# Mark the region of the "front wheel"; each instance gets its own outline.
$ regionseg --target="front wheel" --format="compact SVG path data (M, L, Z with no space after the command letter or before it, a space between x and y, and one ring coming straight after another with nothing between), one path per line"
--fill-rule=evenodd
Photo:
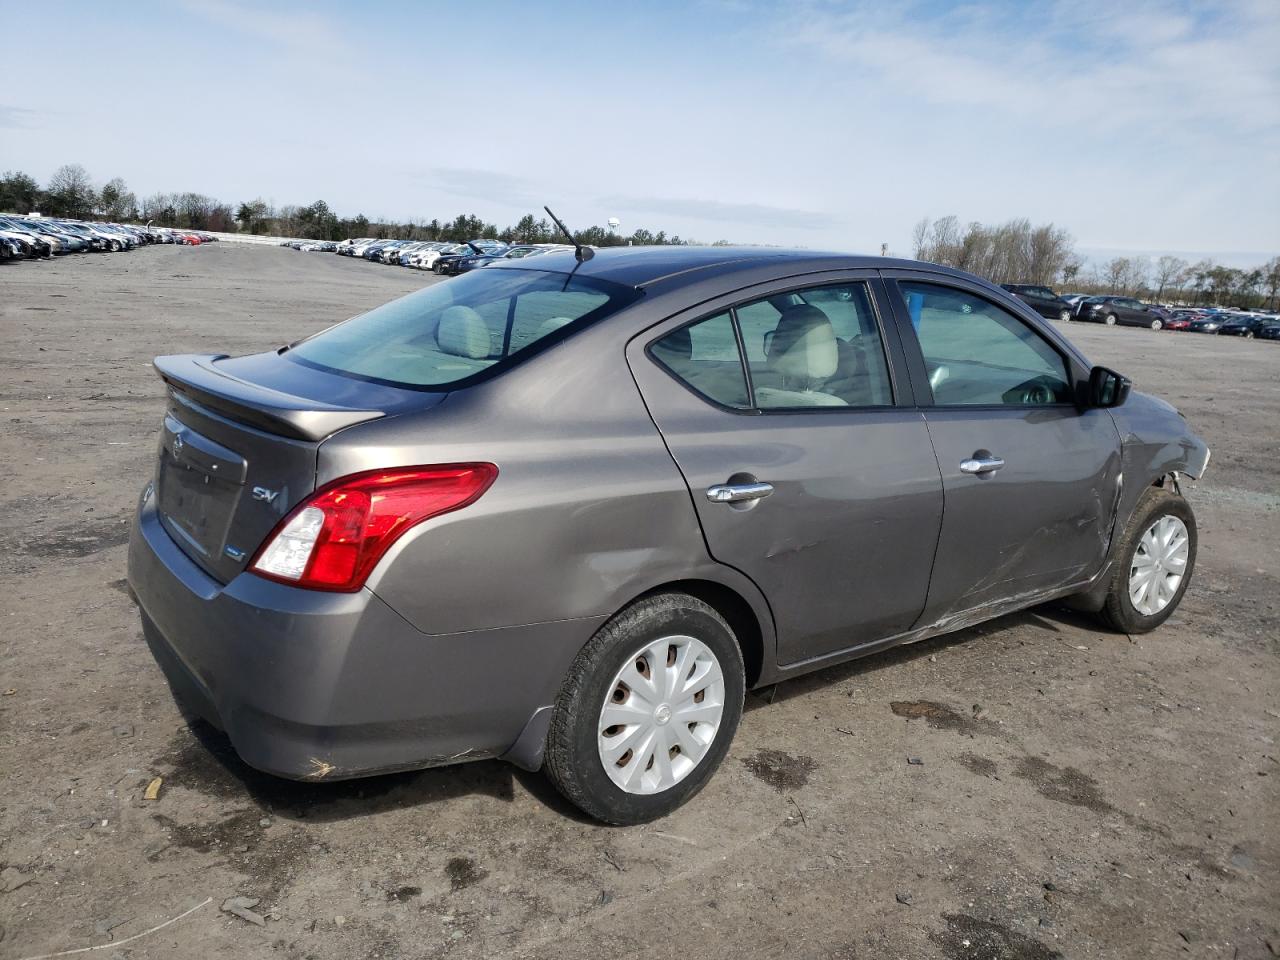
M1163 321L1159 318L1153 318L1150 323L1150 329L1155 330L1160 330L1163 326Z
M1107 620L1117 629L1130 634L1149 632L1165 621L1179 605L1193 573L1198 545L1197 524L1189 504L1179 495L1161 488L1151 488L1140 501L1117 549L1115 566L1103 611Z
M1251 331L1246 331L1244 335L1244 339L1253 339L1255 334Z
M1104 322L1106 325L1113 326L1117 323L1117 318L1115 314L1107 314L1104 319Z
M1059 322L1069 322L1071 318L1071 311L1064 309L1059 312L1058 316Z
M709 605L687 594L665 593L640 600L607 623L576 657L556 702L546 745L544 772L565 797L589 815L609 824L628 825L647 822L672 812L693 797L707 783L724 758L741 717L745 685L743 661L735 636L725 620Z

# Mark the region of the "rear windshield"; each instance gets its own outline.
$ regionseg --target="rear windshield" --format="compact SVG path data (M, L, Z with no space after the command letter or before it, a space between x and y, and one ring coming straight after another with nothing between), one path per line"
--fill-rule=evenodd
M624 308L640 295L635 289L607 282L549 272L490 268L474 271L403 297L324 331L296 345L285 355L306 365L388 385L430 389L464 384L492 370L513 365L543 346Z

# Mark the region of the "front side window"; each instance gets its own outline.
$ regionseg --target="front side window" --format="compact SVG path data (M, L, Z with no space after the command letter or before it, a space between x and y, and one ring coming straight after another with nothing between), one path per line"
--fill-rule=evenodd
M329 329L294 346L285 356L299 362L332 372L396 386L434 388L459 384L500 365L509 365L541 341L569 327L580 328L623 309L640 295L635 289L597 280L537 271L515 270L485 270L469 273L398 299Z
M1032 328L1012 314L979 297L954 288L925 283L903 282L899 284L924 357L935 404L942 406L1055 404L1071 402L1072 394L1067 365L1063 357Z
M887 362L879 327L864 283L796 289L739 305L729 311L676 330L651 345L651 354L677 377L698 392L724 405L768 411L829 407L872 407L893 405L893 396Z

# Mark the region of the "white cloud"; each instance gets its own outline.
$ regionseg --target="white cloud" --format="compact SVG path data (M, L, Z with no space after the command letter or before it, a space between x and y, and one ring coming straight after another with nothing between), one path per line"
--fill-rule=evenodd
M1021 123L1112 131L1153 124L1179 125L1204 133L1204 127L1260 139L1260 145L1276 145L1280 131L1280 9L1274 3L1228 2L1196 17L1172 4L1142 3L1123 6L1101 0L1065 0L1024 6L1015 13L990 8L962 7L938 14L910 4L892 5L854 0L848 3L806 7L783 23L782 43L813 50L846 66L856 78L879 81L887 91L939 104L991 109Z
M37 115L36 111L28 109L0 104L0 129L23 129L35 126L34 120Z
M182 6L190 13L226 28L300 51L317 55L338 53L344 48L339 33L324 17L311 13L299 12L295 9L286 13L280 13L263 6L246 6L222 0L183 0Z

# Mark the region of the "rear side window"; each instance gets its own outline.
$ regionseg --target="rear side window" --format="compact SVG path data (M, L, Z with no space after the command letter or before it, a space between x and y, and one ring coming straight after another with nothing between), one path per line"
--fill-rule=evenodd
M1021 319L985 300L958 289L933 284L902 282L900 286L923 354L935 403L940 406L1054 404L1071 402L1072 393L1065 359L1045 340Z
M540 271L483 269L434 285L365 313L297 344L285 356L309 366L394 386L430 389L464 384L489 372L514 365L533 352L543 340L586 326L623 309L641 295L634 289L607 282Z
M651 355L674 375L702 395L722 405L738 408L748 408L746 383L731 315L726 312L675 330L650 346Z

